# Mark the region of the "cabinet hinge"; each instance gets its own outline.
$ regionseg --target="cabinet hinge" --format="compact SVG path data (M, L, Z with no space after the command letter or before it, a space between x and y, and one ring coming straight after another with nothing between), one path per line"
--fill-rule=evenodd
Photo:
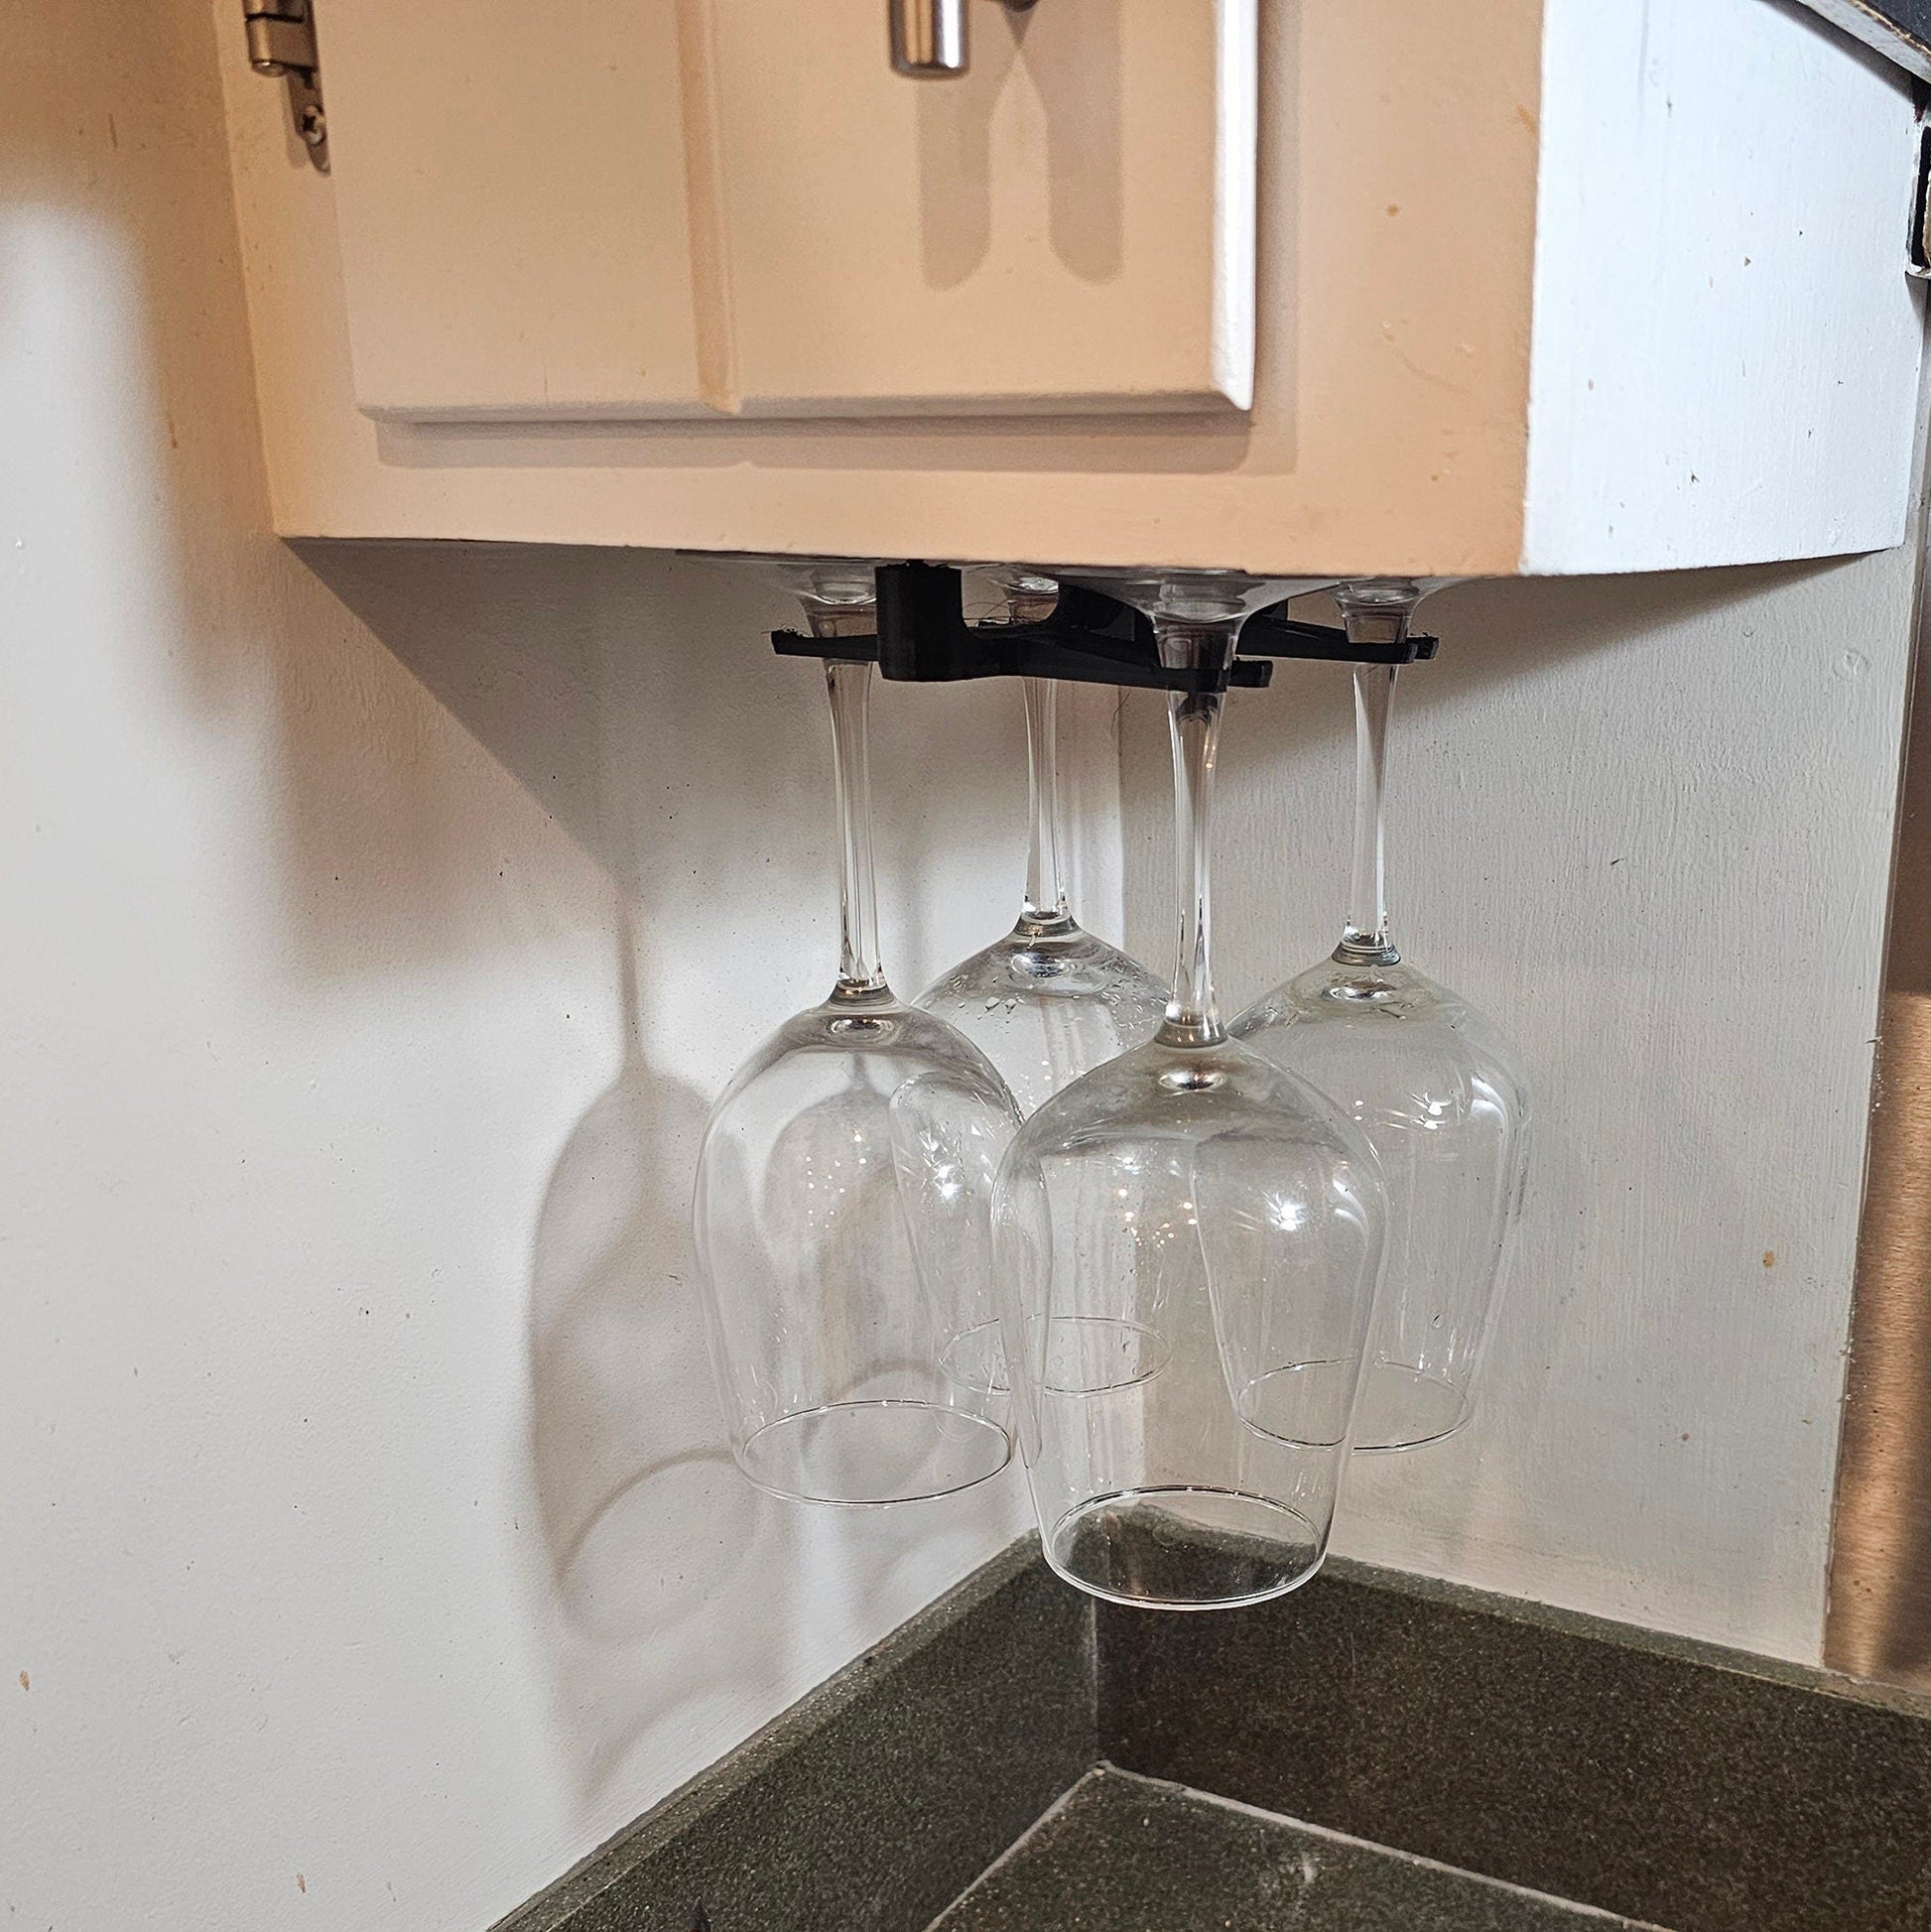
M315 167L325 174L328 169L327 133L322 103L317 40L310 0L242 0L250 64L256 73L286 79L293 124Z
M1920 280L1931 280L1931 110L1921 107L1919 113L1910 226L1906 242L1906 272Z

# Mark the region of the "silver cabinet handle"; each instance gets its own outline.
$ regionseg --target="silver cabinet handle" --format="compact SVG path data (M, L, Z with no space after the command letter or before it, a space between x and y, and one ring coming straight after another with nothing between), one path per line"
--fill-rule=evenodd
M967 0L887 0L892 64L897 73L915 77L942 77L966 72L969 61L966 12Z
M970 62L967 23L968 0L886 0L892 65L899 74L915 77L945 77L965 73ZM1010 11L1028 10L1035 0L1004 0Z

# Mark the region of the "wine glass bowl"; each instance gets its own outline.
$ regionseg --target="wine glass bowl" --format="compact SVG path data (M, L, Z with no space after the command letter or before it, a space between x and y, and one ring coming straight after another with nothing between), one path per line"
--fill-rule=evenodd
M889 1502L949 1493L997 1474L1011 1454L982 1222L996 1165L1016 1123L1000 1081L967 1041L884 990L833 997L784 1023L741 1069L715 1106L703 1143L694 1218L733 1457L754 1484L779 1495L807 1501Z
M1362 1450L1417 1447L1447 1437L1468 1420L1522 1178L1521 1147L1528 1113L1527 1092L1497 1034L1474 1008L1403 961L1356 961L1339 952L1262 998L1234 1023L1233 1034L1282 1069L1296 1073L1346 1106L1378 1156L1390 1203L1387 1261L1356 1428L1356 1446Z
M1023 917L1011 933L948 971L919 997L919 1006L949 1021L980 1047L1001 1073L1024 1115L1072 1081L1152 1034L1165 1010L1165 991L1136 962L1066 917L1034 922Z
M1232 1042L1176 1048L1157 1040L1100 1068L1047 1102L1020 1131L1001 1171L997 1200L997 1255L1019 1344L1020 1431L1048 1563L1071 1583L1109 1601L1161 1608L1230 1607L1279 1595L1310 1577L1323 1555L1358 1378L1380 1233L1374 1158L1322 1095Z
M1080 927L1070 911L1064 877L1057 745L1057 687L1046 679L1026 678L1024 685L1028 752L1029 839L1026 878L1019 916L1011 931L940 976L916 1002L959 1028L993 1061L1025 1114L1078 1077L1152 1035L1166 1010L1166 986L1127 955ZM1052 580L1026 572L995 573L1008 621L1027 622L1050 611L1057 589Z
M1356 1446L1377 1451L1418 1447L1455 1433L1472 1414L1481 1356L1499 1305L1510 1234L1518 1215L1525 1168L1529 1093L1499 1035L1471 1005L1406 963L1391 940L1385 900L1383 803L1388 728L1397 672L1393 663L1363 661L1353 667L1356 729L1355 804L1348 910L1335 954L1262 997L1233 1023L1232 1033L1277 1066L1311 1082L1347 1110L1376 1152L1389 1194L1388 1251L1356 1430ZM1335 592L1352 640L1364 645L1400 645L1425 586L1407 579L1343 583Z
M1009 1406L992 1286L989 1213L993 1179L1019 1118L1000 1076L972 1044L942 1020L904 1004L892 993L879 963L866 728L871 664L829 656L824 669L832 718L840 853L840 963L830 996L778 1028L737 1072L712 1109L700 1150L692 1222L712 1365L735 1463L761 1488L797 1500L865 1504L919 1499L957 1491L993 1476L1010 1460ZM784 561L783 580L801 595L815 635L834 640L869 629L872 600L869 573L854 565Z
M1218 1018L1210 967L1209 825L1222 697L1241 617L1259 601L1246 579L1222 586L1195 580L1148 594L1163 663L1205 687L1169 694L1175 773L1179 955L1168 1007L1154 1036L1049 1097L1019 1131L1000 1168L994 1198L994 1247L1022 1452L1048 1563L1069 1582L1105 1601L1165 1609L1227 1608L1275 1597L1308 1580L1322 1561L1347 1454L1379 1259L1384 1210L1374 1156L1351 1120L1317 1090L1229 1039Z

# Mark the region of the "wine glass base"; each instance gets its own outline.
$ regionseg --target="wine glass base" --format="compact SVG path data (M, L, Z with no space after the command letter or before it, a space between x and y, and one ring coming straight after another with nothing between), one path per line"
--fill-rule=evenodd
M1236 1490L1174 1484L1120 1492L1084 1501L1061 1517L1044 1543L1047 1561L1061 1578L1099 1600L1133 1608L1173 1610L1235 1609L1279 1598L1310 1580L1320 1567L1326 1548L1313 1524L1285 1504Z
M787 1500L832 1504L874 1505L930 1499L967 1488L998 1474L1011 1459L1011 1439L999 1423L934 1402L895 1399L846 1402L789 1414L755 1431L734 1454L738 1467L755 1486Z
M1117 1317L1053 1317L1049 1325L1043 1386L1049 1394L1093 1395L1110 1393L1150 1380L1165 1364L1168 1352L1163 1338L1150 1327ZM947 1345L939 1365L948 1382L975 1396L1006 1396L1010 1391L1001 1325L995 1320L975 1326Z
M1376 1359L1366 1371L1355 1417L1354 1448L1360 1452L1388 1452L1423 1447L1444 1440L1461 1428L1474 1410L1465 1390L1445 1378L1409 1364Z
M1010 1392L1000 1324L995 1319L975 1325L947 1344L940 1360L940 1370L948 1382L975 1396L1004 1396Z

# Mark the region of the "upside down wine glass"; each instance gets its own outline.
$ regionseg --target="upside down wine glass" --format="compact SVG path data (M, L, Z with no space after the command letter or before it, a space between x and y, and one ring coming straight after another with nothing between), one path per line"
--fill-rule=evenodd
M1057 684L1048 679L1023 679L1028 754L1030 832L1025 888L1019 917L1011 932L946 972L916 1002L973 1040L1002 1075L1024 1115L1072 1081L1154 1033L1166 1008L1166 987L1135 961L1079 926L1070 911L1062 873L1063 827L1058 774ZM1030 622L1050 612L1057 589L1051 579L1013 573L1001 578L1010 622Z
M735 1076L713 1108L700 1148L693 1226L711 1357L735 1462L756 1485L785 1497L820 1502L884 1503L951 1493L994 1475L1010 1458L1004 1379L990 1281L988 1209L998 1163L1018 1122L998 1073L963 1035L895 998L879 966L866 731L871 664L827 658L841 853L841 953L837 982L826 1001L780 1026ZM794 579L818 637L871 630L870 572L820 565Z
M1230 1607L1276 1597L1308 1579L1323 1559L1350 1434L1381 1249L1384 1212L1374 1157L1350 1118L1312 1087L1229 1039L1218 1016L1210 969L1209 830L1223 682L1244 613L1269 598L1253 580L1174 576L1139 588L1168 668L1197 674L1204 689L1171 693L1180 952L1167 1012L1155 1036L1047 1099L1016 1137L999 1172L994 1238L1020 1436L1046 1555L1061 1577L1104 1600L1169 1610Z
M1265 995L1233 1024L1233 1034L1277 1066L1306 1078L1348 1109L1378 1155L1389 1199L1388 1255L1355 1437L1360 1449L1410 1448L1448 1436L1472 1414L1477 1373L1497 1307L1525 1167L1529 1096L1501 1038L1475 1008L1407 964L1391 941L1383 888L1383 785L1395 667L1363 663L1355 665L1356 808L1347 919L1334 955ZM1421 591L1411 580L1377 580L1344 584L1334 591L1352 639L1391 642L1404 638Z

